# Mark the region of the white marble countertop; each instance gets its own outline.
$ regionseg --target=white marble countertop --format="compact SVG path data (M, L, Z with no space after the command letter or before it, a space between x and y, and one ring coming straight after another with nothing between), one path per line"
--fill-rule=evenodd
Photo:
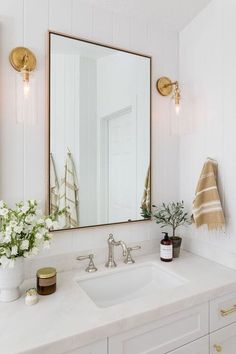
M77 270L58 274L57 292L49 296L41 297L37 305L26 306L24 302L24 296L12 303L0 303L0 352L4 354L22 353L39 354L45 353L49 354L62 353L93 342L100 339L111 336L158 319L225 294L236 291L236 271L186 252L182 252L181 257L170 263L160 262L158 254L136 258L136 264L151 261L156 263L165 269L187 279L185 283L171 291L163 292L159 296L152 294L148 296L105 308L98 308L74 280L84 274L84 270L80 271ZM35 279L26 281L23 285L22 291L35 285ZM127 265L120 263L117 267L127 267L136 265ZM104 265L100 266L97 273L104 271ZM107 272L114 271L107 268Z

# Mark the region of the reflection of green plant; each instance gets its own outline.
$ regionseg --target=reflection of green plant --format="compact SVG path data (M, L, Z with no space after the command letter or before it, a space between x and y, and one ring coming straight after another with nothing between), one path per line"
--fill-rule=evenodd
M179 202L171 202L167 204L163 203L160 207L155 207L157 206L153 205L154 208L156 208L152 214L155 219L156 219L156 223L161 225L161 228L168 226L172 227L173 232L173 236L175 236L176 229L180 226L191 223L190 222L190 218L189 220L188 214L184 209L184 202L183 201Z
M141 207L141 216L145 219L149 219L152 215L151 210L144 207Z

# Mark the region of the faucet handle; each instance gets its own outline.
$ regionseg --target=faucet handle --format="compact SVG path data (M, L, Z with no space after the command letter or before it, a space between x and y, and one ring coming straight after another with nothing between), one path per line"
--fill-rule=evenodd
M78 256L76 259L80 261L84 260L89 259L89 263L86 269L85 270L85 271L90 273L93 272L97 271L97 268L96 268L93 260L94 256L93 254L88 254L90 255Z
M134 259L132 257L131 253L133 250L137 250L141 249L141 246L139 245L131 247L129 247L127 249L127 255L124 261L124 263L128 264L132 264L135 263Z

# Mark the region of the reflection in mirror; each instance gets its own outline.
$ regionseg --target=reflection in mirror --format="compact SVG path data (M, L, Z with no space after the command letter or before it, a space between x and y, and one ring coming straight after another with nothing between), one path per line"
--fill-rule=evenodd
M58 223L58 229L65 229L131 221L144 220L141 210L150 209L150 85L151 57L132 53L50 32L50 168L49 197L50 211L68 207L68 215L61 217Z

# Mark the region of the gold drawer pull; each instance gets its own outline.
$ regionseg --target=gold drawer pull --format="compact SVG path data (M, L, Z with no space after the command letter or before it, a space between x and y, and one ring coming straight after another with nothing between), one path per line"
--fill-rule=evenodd
M222 349L221 345L214 345L215 350L218 354L219 353L223 350Z
M224 317L229 315L235 312L236 312L236 305L233 305L233 307L227 310L220 310L221 317L222 315Z

